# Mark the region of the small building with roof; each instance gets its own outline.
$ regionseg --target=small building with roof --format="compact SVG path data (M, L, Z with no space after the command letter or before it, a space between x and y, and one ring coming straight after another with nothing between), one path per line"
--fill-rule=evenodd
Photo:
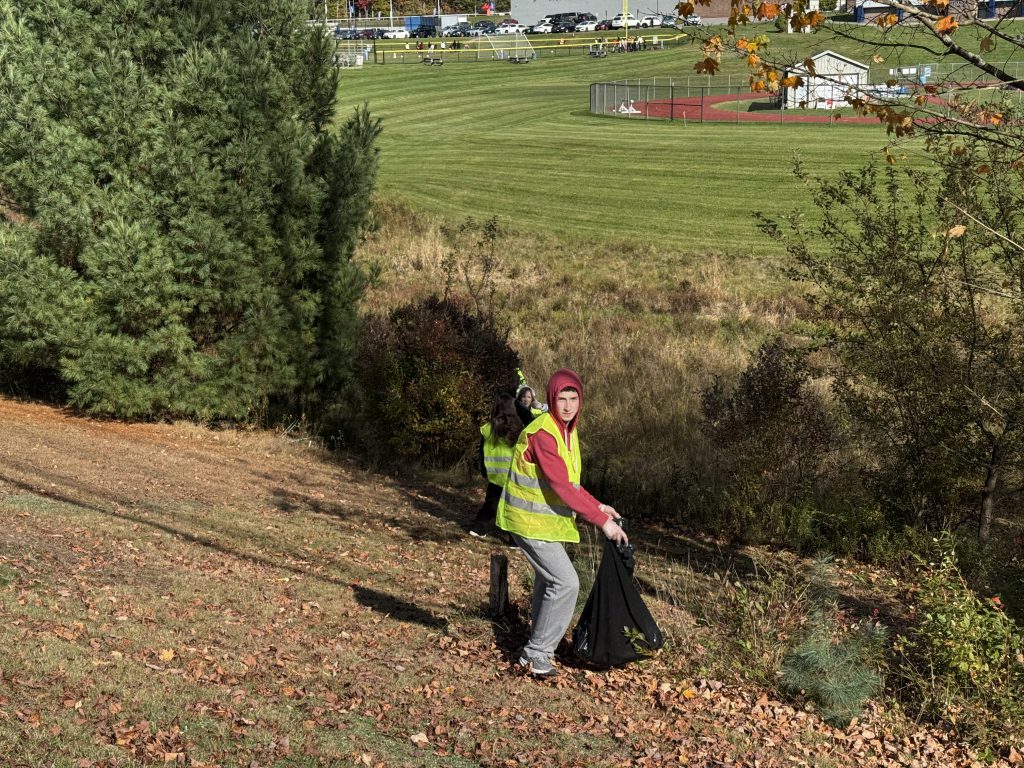
M783 89L783 103L786 108L808 108L831 109L844 105L847 94L852 90L863 90L869 86L869 66L827 49L810 57L814 64L814 74L810 75L802 68L785 72L785 76L797 75L803 78L803 84Z

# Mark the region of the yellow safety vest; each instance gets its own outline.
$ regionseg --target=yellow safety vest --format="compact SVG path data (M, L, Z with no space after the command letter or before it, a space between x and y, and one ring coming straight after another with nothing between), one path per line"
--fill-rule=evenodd
M484 467L489 482L495 485L504 487L507 481L514 451L514 446L498 436L494 435L491 424L489 422L480 427L480 432L483 437L483 455Z
M543 413L523 429L515 446L510 473L498 506L496 521L498 528L526 537L546 541L579 542L579 534L575 522L575 514L552 489L537 464L527 461L525 457L530 436L542 430L555 437L559 455L567 467L569 480L579 488L581 461L578 440L575 430L570 434L570 443L566 445L561 430L550 413Z

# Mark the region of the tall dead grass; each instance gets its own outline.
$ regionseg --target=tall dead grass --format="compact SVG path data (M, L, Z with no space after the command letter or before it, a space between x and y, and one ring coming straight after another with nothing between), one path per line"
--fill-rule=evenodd
M486 288L493 291L495 313L509 326L512 345L521 354L528 377L542 396L547 376L563 366L579 371L587 389L581 432L587 457L587 483L627 515L664 517L685 513L691 506L690 481L710 460L700 428L700 396L714 378L738 376L766 335L783 332L802 314L803 302L762 262L738 260L718 253L702 256L613 243L598 243L522 233L502 224L496 238L482 247L473 225L447 223L392 204L379 204L376 213L377 228L360 251L360 259L379 270L380 278L367 296L364 311L381 312L446 288L456 292L479 291L486 247L493 256ZM451 263L458 265L453 282Z

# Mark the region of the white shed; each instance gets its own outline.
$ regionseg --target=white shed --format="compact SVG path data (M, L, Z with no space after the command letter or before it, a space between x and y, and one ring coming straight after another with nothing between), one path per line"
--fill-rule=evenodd
M834 52L826 50L811 57L814 63L815 75L808 75L802 68L786 72L786 75L798 75L804 79L804 83L799 86L784 89L783 97L785 108L797 108L803 105L809 108L831 109L844 105L846 96L852 87L862 89L868 85L869 77L869 66Z

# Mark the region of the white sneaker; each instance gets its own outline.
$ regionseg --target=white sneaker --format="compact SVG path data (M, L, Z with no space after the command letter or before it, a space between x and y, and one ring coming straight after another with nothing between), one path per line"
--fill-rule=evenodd
M525 670L534 677L543 678L550 678L559 675L558 670L551 664L550 660L537 661L524 656L520 656L517 662L518 666Z

